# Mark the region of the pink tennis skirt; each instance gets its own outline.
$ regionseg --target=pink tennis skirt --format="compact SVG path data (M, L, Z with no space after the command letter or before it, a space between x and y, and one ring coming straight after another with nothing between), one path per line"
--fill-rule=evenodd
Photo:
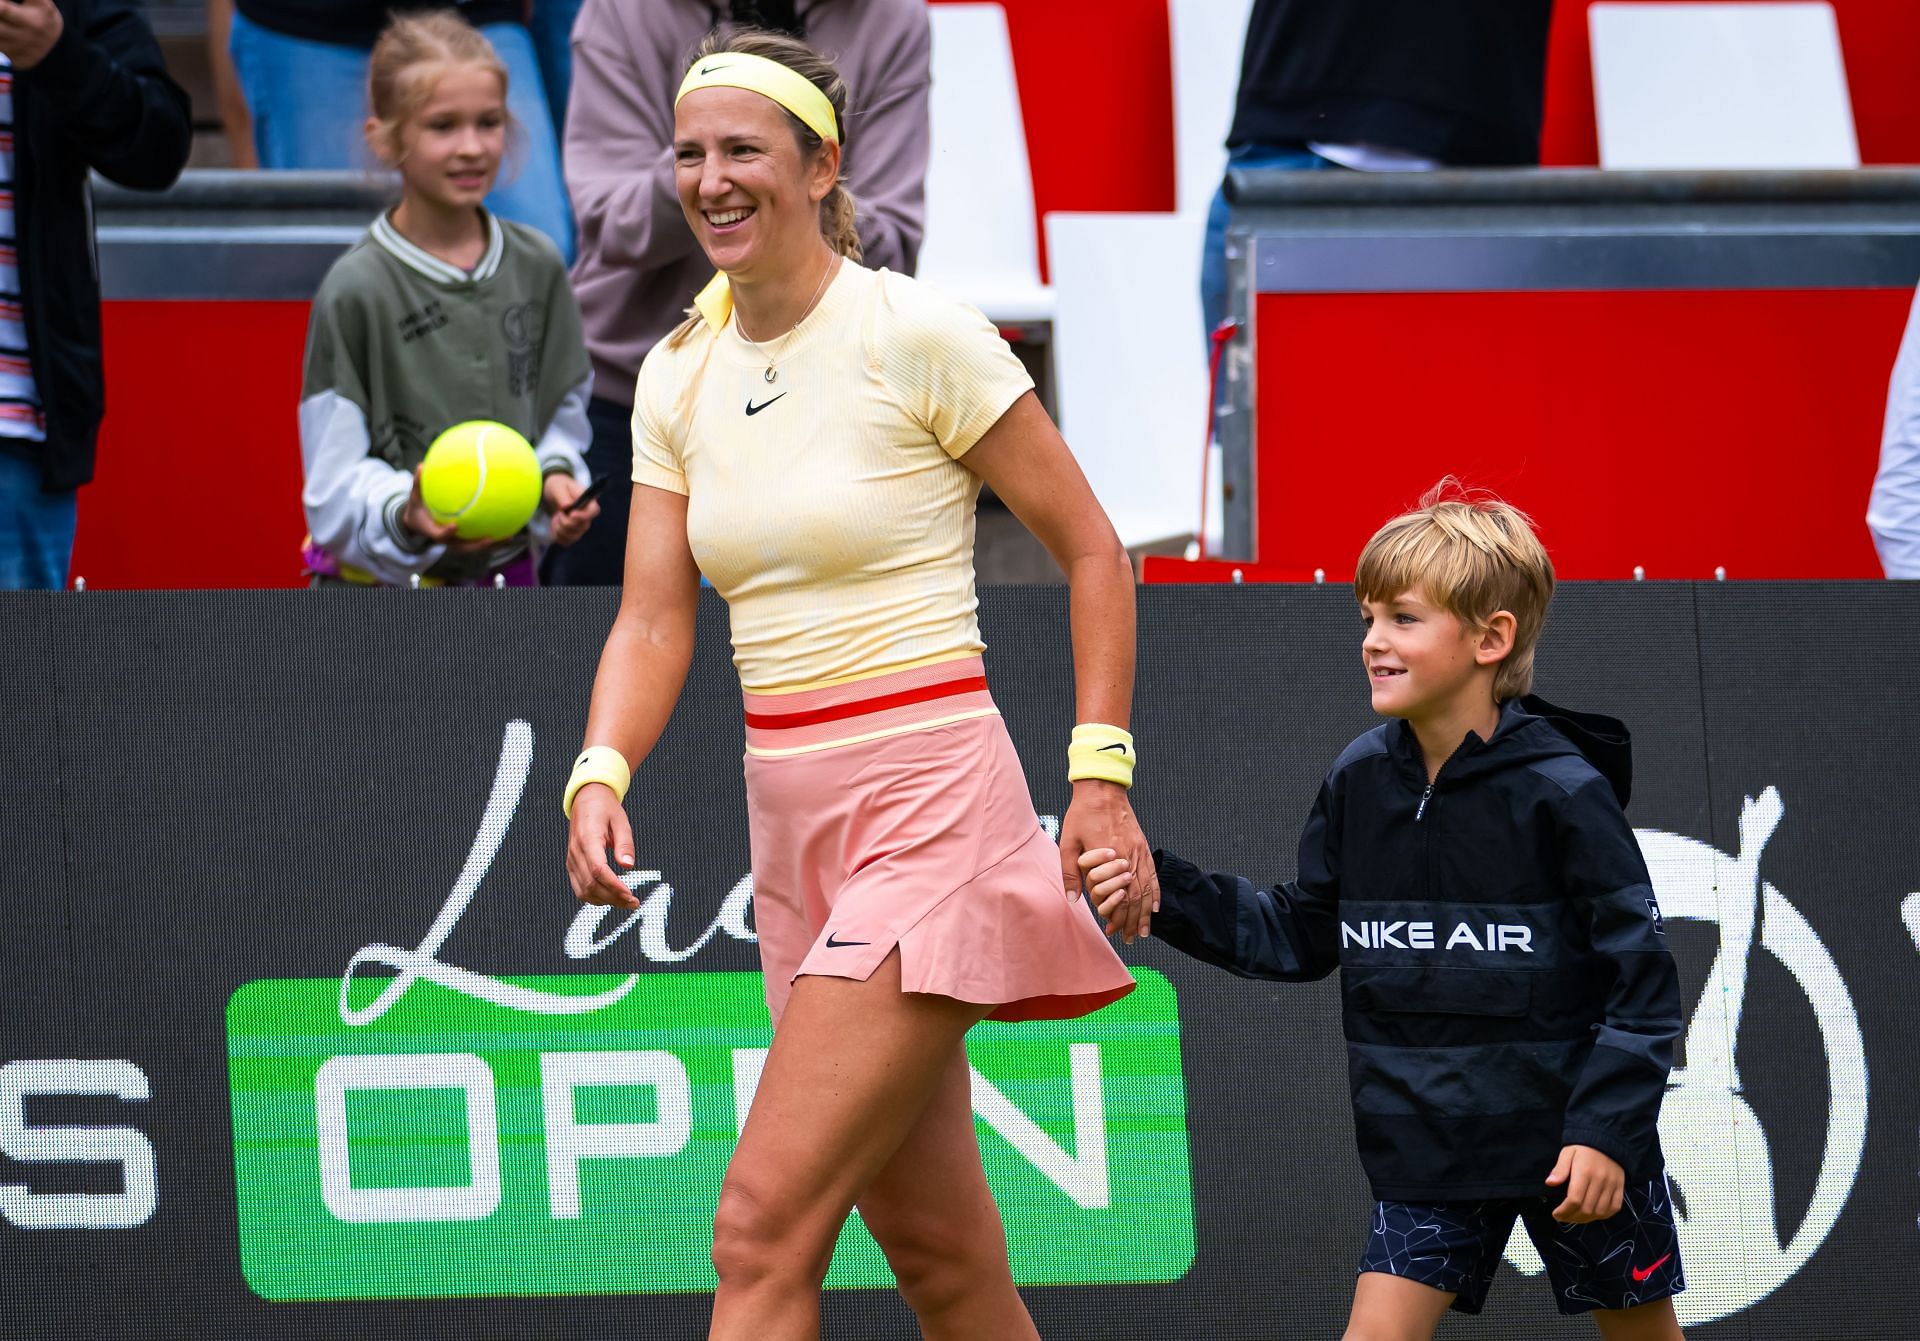
M904 989L993 1006L990 1019L1078 1018L1126 994L1135 984L1080 895L1066 891L1056 846L1038 822L1016 753L986 688L982 661L975 656L837 686L788 694L746 694L746 778L757 929L770 1012L777 1023L796 977L810 974L866 980L897 946Z

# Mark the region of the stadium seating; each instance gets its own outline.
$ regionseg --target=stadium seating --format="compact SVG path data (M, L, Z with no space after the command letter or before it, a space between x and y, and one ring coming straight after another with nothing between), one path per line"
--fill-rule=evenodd
M1041 278L1036 243L1032 179L1005 11L998 2L932 5L931 153L926 188L928 225L919 260L920 276L975 304L998 323L1043 322L1054 315L1054 295Z
M1057 311L1054 339L1061 427L1125 543L1134 547L1193 535L1201 522L1202 449L1206 431L1207 374L1197 280L1207 207L1221 178L1249 0L1171 0L1177 202L1175 213L1050 212L1044 221ZM1205 471L1214 495L1205 510L1217 538L1219 468Z
M1108 214L1052 213L1045 219L1057 304L1055 347L1061 429L1125 544L1131 547L1192 534L1198 524L1201 454L1206 425L1206 371L1199 300L1195 278L1205 218L1198 214Z
M1728 169L1857 168L1861 162L1836 16L1830 3L1595 4L1589 10L1600 161L1603 167L1629 169L1723 168Z
M1220 181L1226 161L1226 135L1231 123L1245 31L1253 0L1170 0L1174 100L1177 211L1204 213Z

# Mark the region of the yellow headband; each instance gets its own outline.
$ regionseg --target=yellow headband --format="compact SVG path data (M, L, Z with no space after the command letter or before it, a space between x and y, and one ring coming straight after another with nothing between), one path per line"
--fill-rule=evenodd
M741 53L724 52L693 62L676 94L675 105L692 91L710 87L735 87L759 93L791 113L824 141L841 142L836 115L830 100L815 84L787 66L765 57Z

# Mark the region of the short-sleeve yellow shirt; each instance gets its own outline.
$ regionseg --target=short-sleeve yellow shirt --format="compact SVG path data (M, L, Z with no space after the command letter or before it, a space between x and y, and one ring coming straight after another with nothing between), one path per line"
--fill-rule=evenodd
M959 460L1033 383L998 332L977 310L896 273L869 270L844 261L812 313L785 338L756 347L740 336L736 319L717 332L703 320L674 348L664 341L648 354L638 379L633 420L635 482L687 495L687 537L698 567L729 604L735 661L744 689L761 692L809 688L981 652L973 560L978 479ZM776 361L777 381L765 381L769 353Z

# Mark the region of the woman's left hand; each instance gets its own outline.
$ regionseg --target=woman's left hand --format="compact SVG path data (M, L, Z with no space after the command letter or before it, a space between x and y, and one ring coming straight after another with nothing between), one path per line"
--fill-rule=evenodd
M590 500L585 505L571 511L567 510L583 491L583 487L570 473L556 472L545 476L542 493L543 503L551 518L551 535L553 543L560 546L571 546L583 536L600 509L597 501Z
M1129 864L1133 876L1130 886L1119 902L1104 910L1109 935L1118 932L1126 943L1149 933L1151 914L1158 909L1160 896L1151 849L1131 808L1126 787L1094 778L1073 782L1073 797L1060 829L1060 855L1064 886L1071 898L1083 893L1081 854L1094 849L1110 849Z

